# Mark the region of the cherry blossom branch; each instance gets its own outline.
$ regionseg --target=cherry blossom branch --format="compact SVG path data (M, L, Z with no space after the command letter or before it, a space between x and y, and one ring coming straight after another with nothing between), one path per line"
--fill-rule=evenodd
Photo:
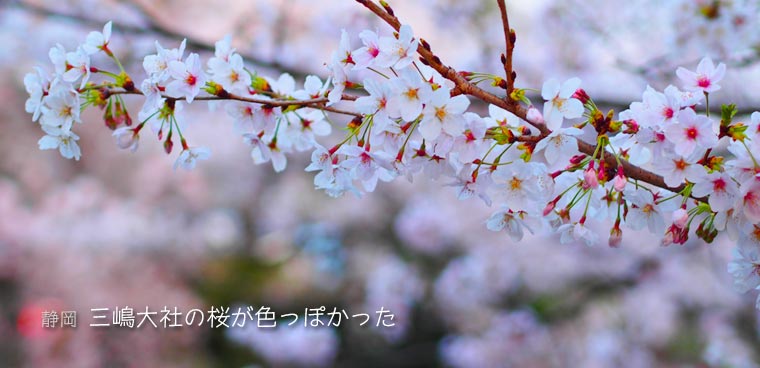
M233 100L258 104L266 106L277 107L288 107L292 106L301 107L308 107L330 112L357 117L362 117L362 114L326 106L324 105L328 102L328 98L316 98L305 100L271 100L247 97L227 93L222 96L208 95L210 96L197 96L193 100L204 101L214 101ZM105 98L111 95L145 95L142 91L136 88L129 90L122 90L104 89ZM342 94L342 100L347 101L354 101L358 97L346 94ZM179 98L162 95L162 97L168 100L182 100L185 98Z
M434 54L428 42L421 39L417 51L422 57L422 61L434 69L444 77L456 84L453 92L472 96L479 99L488 104L492 104L508 111L532 125L539 131L539 140L548 136L551 132L545 124L529 120L527 116L528 110L517 101L510 98L503 98L486 91L467 80L453 68L444 64L438 56ZM605 155L604 159L607 166L616 169L622 166L627 176L631 179L642 182L677 193L682 191L685 187L683 184L677 187L671 187L666 184L662 176L631 164L620 157L620 165L614 155ZM387 4L379 5L369 0L355 0L367 8L397 31L401 28L401 23ZM594 155L597 150L597 145L577 139L579 152L589 155ZM706 199L691 197L697 200L706 201Z

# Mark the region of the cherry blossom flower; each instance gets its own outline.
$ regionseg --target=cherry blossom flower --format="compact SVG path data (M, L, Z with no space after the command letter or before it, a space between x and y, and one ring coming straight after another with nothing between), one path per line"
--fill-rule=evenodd
M271 139L265 139L263 132L258 134L247 133L243 135L243 141L252 147L251 156L255 164L261 164L271 161L274 169L277 172L281 172L286 168L287 162L287 158L277 145L277 142Z
M220 58L211 58L208 63L210 69L209 72L213 81L219 83L226 91L234 93L242 93L247 92L251 82L251 76L245 69L242 57L238 54L232 53L226 61Z
M742 237L734 249L733 255L733 259L728 265L728 272L734 277L734 285L737 291L744 293L756 288L760 287L760 242L757 238L758 231L756 227L754 232L747 236Z
M332 129L331 125L325 120L323 112L316 110L299 114L296 118L297 122L288 125L288 134L296 150L300 151L304 151L314 146L316 142L316 137L321 136L326 136L330 134Z
M208 148L204 147L191 147L183 150L173 165L175 170L180 167L186 170L191 170L195 168L197 161L202 160L206 160L211 156L211 152Z
M536 144L534 153L543 151L547 162L551 165L565 162L578 153L576 137L584 133L579 129L574 127L557 129Z
M521 210L531 213L535 208L535 203L532 199L539 195L539 188L529 164L520 161L504 166L500 166L493 174L495 184L499 190L500 195L504 196L506 202L512 210L516 211Z
M488 172L479 172L477 176L473 176L473 172L477 169L477 165L468 165L468 167L460 171L453 182L447 185L454 187L458 193L457 198L460 200L464 200L476 196L480 197L489 207L492 202L490 197L487 192L493 183L491 176Z
M373 79L368 79L364 81L364 88L369 92L369 96L360 97L355 102L355 106L358 111L364 114L370 115L374 115L373 122L374 128L384 130L390 122L388 105L393 93L390 87L387 83L380 83Z
M741 200L740 204L743 210L744 215L753 223L760 223L760 176L756 176L742 183L741 188Z
M403 69L412 64L414 54L417 50L418 40L413 38L413 33L412 28L408 25L402 25L399 30L398 35L398 40L394 37L384 37L379 39L378 43L380 51L375 60L376 65L382 67L391 67L399 69Z
M516 116L510 112L499 107L491 104L489 104L488 108L489 112L489 116L484 119L491 126L500 126L512 128L516 128L521 125L521 120Z
M310 75L306 77L304 84L304 89L293 92L293 97L300 99L312 99L322 97L324 96L327 90L328 84L323 82L318 76Z
M250 133L256 129L256 120L255 116L260 109L258 104L249 103L241 101L231 101L225 105L225 110L229 116L233 118L234 131L240 134Z
M628 189L624 194L626 199L632 204L626 217L626 224L631 228L635 230L639 230L647 227L651 233L662 234L665 227L665 222L663 214L675 209L676 205L674 201L669 201L658 203L651 191L641 189L636 190Z
M423 105L430 101L433 93L432 89L429 83L421 79L415 70L405 69L400 73L400 77L393 80L393 86L395 94L391 100L391 105L394 109L392 116L399 116L405 121L410 122L415 120L422 113Z
M390 172L390 158L386 156L384 152L371 152L363 147L352 145L344 145L336 152L348 157L340 164L351 171L357 179L361 181L366 191L371 192L375 189L378 179L388 181L393 178Z
M190 104L199 93L201 88L205 83L205 75L202 70L198 54L191 53L184 62L173 60L169 62L169 74L175 79L166 86L167 94L173 97L184 97Z
M55 74L58 76L62 76L67 70L66 52L64 48L61 44L56 44L56 46L52 47L48 53L49 58L54 67Z
M431 99L425 106L423 113L424 115L419 125L419 130L423 137L428 140L435 140L443 131L452 136L456 136L460 134L464 131L464 119L463 114L467 109L470 103L466 96L460 95L451 98L449 90L441 88L432 93Z
M64 130L70 130L74 122L81 122L80 115L80 103L78 95L68 92L53 93L44 98L45 105L41 107L41 112L42 116L39 122L44 126L60 127Z
M577 78L572 78L561 84L555 79L550 79L544 83L541 93L542 98L547 101L544 105L543 116L549 130L556 130L562 126L563 118L572 119L577 118L582 116L584 109L583 104L578 100L572 97L581 84L581 80Z
M523 229L527 229L533 235L533 230L527 226L522 217L525 213L516 213L506 208L500 210L493 213L486 222L488 230L497 231L505 230L514 241L521 241L525 233Z
M166 81L170 77L169 68L170 63L174 61L181 62L186 45L186 40L183 40L179 47L175 49L165 49L156 41L155 45L157 50L157 54L147 55L143 61L143 67L148 75L148 79L152 82L159 83Z
M676 120L681 109L680 92L672 86L665 89L665 93L659 92L648 86L642 96L643 102L632 102L630 109L632 114L632 118L643 127L653 127L658 128L666 126Z
M329 65L330 70L330 74L333 87L328 94L328 106L335 104L341 101L342 95L345 90L350 84L348 76L343 66L338 63L334 62Z
M598 236L596 232L586 227L584 223L581 222L562 224L557 230L560 235L560 243L565 244L575 241L582 241L587 246L594 246L598 241Z
M355 63L353 57L348 34L344 28L341 32L341 36L338 48L333 54L332 61L333 59L333 64L339 65L343 68L346 68L351 65Z
M713 211L726 211L734 206L739 194L739 187L727 173L720 173L716 172L707 175L703 181L696 183L692 189L692 194L699 197L707 197L709 205Z
M662 175L666 184L674 187L680 185L685 180L695 183L701 182L704 178L706 174L705 167L696 162L701 158L699 151L686 158L673 154L667 154L660 159L655 161L655 167L658 173Z
M709 57L705 57L699 63L695 72L690 71L683 67L679 67L676 72L677 75L684 84L684 88L688 91L711 93L717 91L721 88L718 84L724 77L727 66L723 63L719 63L717 68Z
M39 118L44 106L44 98L49 92L51 88L51 82L50 77L43 69L36 67L36 73L27 73L24 78L24 82L25 88L30 97L25 101L25 108L26 112L32 114L32 121L37 121Z
M664 128L664 132L667 139L674 144L674 148L675 152L682 156L688 156L696 151L701 152L716 145L718 141L717 135L713 132L712 123L708 117L701 115L697 115L695 111L691 109L685 109L679 115L677 123L668 125Z
M66 61L67 69L63 74L63 80L67 82L75 82L81 79L80 88L84 88L88 81L91 73L90 66L90 56L80 47L74 52L70 52L66 54Z
M358 34L360 39L361 39L364 46L352 52L353 59L355 63L353 69L358 70L365 69L371 66L380 53L379 39L377 33L369 30L364 30Z
M38 141L39 148L42 150L53 149L58 149L63 158L79 160L81 153L80 149L76 141L79 140L79 136L69 130L47 125L42 125L42 129L47 134Z
M82 46L85 52L90 55L94 54L100 51L103 51L110 55L111 51L107 48L110 41L111 34L112 28L112 22L110 21L105 24L102 32L93 31L88 34L86 41Z
M118 128L113 131L112 136L116 138L117 144L119 148L123 149L127 149L134 153L137 150L139 142L139 131L135 128L124 126Z

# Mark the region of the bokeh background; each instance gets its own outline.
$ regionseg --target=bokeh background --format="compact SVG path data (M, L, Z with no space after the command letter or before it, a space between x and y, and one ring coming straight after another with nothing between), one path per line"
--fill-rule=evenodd
M209 56L214 42L228 33L251 67L270 77L286 71L300 79L307 73L326 75L324 64L337 44L342 27L354 35L366 28L389 30L356 2L344 0L162 1L130 0L66 1L0 1L0 176L0 366L55 367L436 367L755 367L760 352L754 296L735 293L725 268L733 245L724 237L709 245L696 241L663 249L654 235L627 231L620 249L560 243L553 234L535 234L516 244L506 234L489 232L484 224L492 210L477 200L459 201L446 183L417 178L413 184L399 179L362 198L333 198L314 190L306 156L291 156L286 172L275 175L270 166L255 166L224 114L196 106L187 113L186 135L196 144L212 148L213 156L192 172L176 171L155 138L145 134L136 153L120 151L96 112L86 113L80 134L83 157L78 163L36 148L41 132L24 111L23 75L37 65L47 65L47 50L58 42L70 50L109 20L115 21L111 46L137 81L142 79L141 58L154 51L154 40L173 48L186 36L191 50ZM519 87L539 88L545 78L580 76L588 93L602 104L619 110L638 98L647 84L660 89L674 82L675 66L693 67L708 54L730 65L718 102L736 102L745 113L758 107L760 74L757 65L757 5L748 1L540 1L508 1L512 23L518 35L515 59ZM199 327L126 329L88 327L92 308L161 308L269 307L279 315L322 306L369 314L383 307L395 314L395 328L361 327L351 320L337 327L287 327L283 321L277 329ZM450 64L459 69L499 73L502 32L495 0L391 0L394 10ZM47 310L78 310L78 328L41 329L41 312ZM136 112L142 102L134 96L131 108ZM599 226L600 237L605 238L609 228Z

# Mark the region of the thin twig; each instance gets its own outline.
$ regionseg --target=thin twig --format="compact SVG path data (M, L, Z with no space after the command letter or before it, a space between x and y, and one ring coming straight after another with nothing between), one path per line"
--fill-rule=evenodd
M331 112L358 117L362 117L362 115L357 113L326 106L328 98L316 98L305 100L271 100L241 96L233 94L228 94L225 96L218 96L212 95L195 97L194 100L199 101L217 101L232 100L258 104L266 106L279 107L288 107L292 106L303 107L308 107ZM135 88L131 90L115 89L104 89L105 96L116 95L145 95L141 90ZM344 94L341 100L351 101L355 100L356 96ZM161 97L171 100L179 101L185 99L163 95Z
M507 84L507 99L514 89L514 84L516 75L513 69L513 55L515 36L514 31L510 28L508 15L506 7L505 0L497 0L501 15L504 33L506 54L502 54L503 59L502 60L504 67Z

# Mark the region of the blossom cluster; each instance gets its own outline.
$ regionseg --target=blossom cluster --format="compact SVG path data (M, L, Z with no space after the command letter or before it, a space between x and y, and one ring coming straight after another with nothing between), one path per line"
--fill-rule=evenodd
M710 115L709 96L718 91L727 67L705 57L693 71L680 67L676 72L682 83L659 91L648 87L639 101L617 115L600 111L577 77L563 82L551 78L540 88L542 107L535 106L523 89L515 89L511 82L492 74L468 72L443 75L432 64L442 65L437 56L415 59L419 49L432 53L430 45L415 36L411 27L403 23L394 34L384 35L368 29L358 35L361 45L355 47L349 34L343 31L338 48L327 66L328 80L308 75L301 89L288 73L276 79L262 76L247 67L228 37L216 43L215 54L204 64L196 52L185 56L185 42L170 50L156 43L156 53L145 57L142 65L147 77L137 86L109 48L111 23L100 32L89 33L86 42L70 53L59 45L50 50L53 73L40 69L24 78L30 97L25 107L46 134L39 142L40 149L58 149L64 157L78 159L81 155L73 125L81 122L80 111L89 106L99 107L120 148L137 150L141 129L148 123L169 155L178 137L182 149L174 166L190 169L211 154L206 147L190 147L183 134L184 125L178 117L185 105L201 100L220 101L242 141L250 146L254 163L271 162L276 172L286 169L289 152L311 152L311 163L305 170L315 172L314 185L332 196L373 192L380 181L423 176L453 187L459 200L477 197L497 209L486 222L488 229L505 232L516 241L545 227L559 234L562 243L576 241L591 245L599 241L597 232L587 227L587 219L613 222L608 241L610 247L620 244L624 227L661 234L663 245L684 243L693 235L711 243L721 230L739 242L736 260L729 269L743 291L760 287L760 170L755 157L759 153L760 113L753 113L750 123L735 121L736 106L723 105L719 119ZM488 103L488 115L473 112L462 83L471 88L485 83L508 91L503 104ZM329 112L350 116L343 139L330 147L317 140L332 133ZM134 127L122 96L133 93L146 97ZM107 55L119 69L116 73L91 65L93 54ZM105 76L105 81L95 81L95 74ZM582 138L590 137L596 144L590 145Z

